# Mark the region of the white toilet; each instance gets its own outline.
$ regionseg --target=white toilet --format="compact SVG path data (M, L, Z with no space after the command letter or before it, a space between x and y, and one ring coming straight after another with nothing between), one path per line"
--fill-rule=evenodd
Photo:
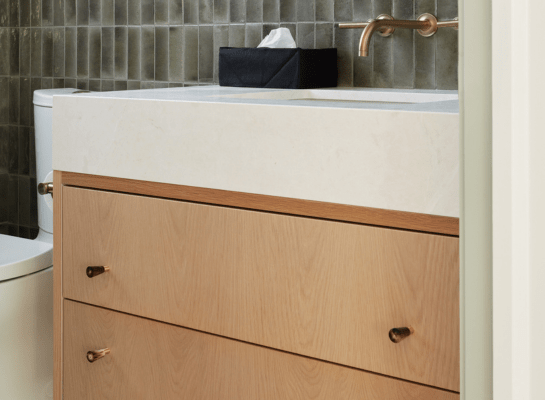
M0 399L13 400L33 400L52 399L53 373L53 224L52 198L50 194L38 197L38 217L39 233L37 238L33 240L4 235L0 235ZM52 103L53 95L74 93L77 89L53 89L34 91L34 99L36 158L37 182L52 182Z

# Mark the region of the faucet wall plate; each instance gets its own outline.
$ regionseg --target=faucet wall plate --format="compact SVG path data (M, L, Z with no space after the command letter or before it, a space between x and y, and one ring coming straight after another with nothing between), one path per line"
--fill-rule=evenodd
M431 14L427 13L425 13L420 16L419 15L418 21L425 21L429 22L429 26L426 28L417 30L419 34L425 37L430 37L434 35L437 31L438 27L438 22L435 16Z
M385 37L389 37L390 36L395 32L395 28L391 27L382 27L378 32L381 36ZM387 14L381 14L375 19L380 20L393 20L395 19L391 16Z

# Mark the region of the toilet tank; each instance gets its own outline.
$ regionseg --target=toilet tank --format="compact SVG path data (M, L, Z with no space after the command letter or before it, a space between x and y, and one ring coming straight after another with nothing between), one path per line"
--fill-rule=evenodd
M61 89L52 89L36 90L33 95L35 126L36 171L37 183L52 181L52 116L53 96L55 95L76 93L79 89L67 88ZM51 196L47 195L43 196L38 196L38 224L40 229L49 233L53 233L53 220L52 201Z

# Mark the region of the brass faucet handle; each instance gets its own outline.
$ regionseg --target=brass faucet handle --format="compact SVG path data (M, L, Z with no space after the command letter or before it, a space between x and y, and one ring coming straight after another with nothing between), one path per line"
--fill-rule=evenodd
M363 22L343 23L339 23L338 26L341 29L363 29L369 25L369 23L373 20L371 20L367 22Z
M390 340L394 343L398 343L400 342L409 336L414 333L414 329L411 327L403 327L399 328L394 328L389 331L389 336Z
M438 21L438 28L448 27L452 28L456 30L459 30L459 18L457 17L452 20L442 21Z
M87 352L87 356L86 354L87 360L91 363L92 363L100 359L109 354L110 354L110 348L106 348L104 349L92 351Z
M110 271L110 267L106 266L90 266L86 268L86 275L90 278L92 278L99 275L104 273Z

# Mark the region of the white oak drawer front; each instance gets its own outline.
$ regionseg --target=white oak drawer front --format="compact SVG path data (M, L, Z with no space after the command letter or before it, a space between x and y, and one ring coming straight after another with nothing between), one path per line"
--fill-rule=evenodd
M459 369L458 238L449 237L237 209L69 187L63 187L63 245L62 249L64 297L178 325L459 392ZM395 345L389 338L390 329L411 327L414 333ZM110 270L88 270L88 267L108 267Z
M385 400L459 400L459 395L452 393L273 350L120 313L65 300L64 357L64 400L128 400L141 399L212 400L330 400L334 399ZM86 353L106 349L107 355L89 363Z

